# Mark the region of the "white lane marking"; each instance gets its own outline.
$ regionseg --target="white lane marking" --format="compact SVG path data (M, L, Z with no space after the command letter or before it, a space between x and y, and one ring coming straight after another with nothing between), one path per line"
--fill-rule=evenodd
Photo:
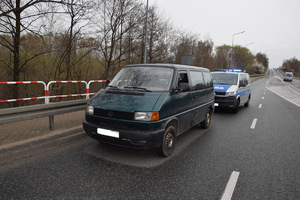
M257 122L257 118L254 118L250 128L252 129L256 129L255 128Z
M260 103L258 108L261 108L262 107L262 103L261 105Z
M300 94L300 93L289 86L290 89L296 93Z
M264 98L265 97L262 97L262 101Z
M231 175L228 182L227 183L225 190L221 198L221 200L231 200L236 184L239 176L240 172L233 171L231 174Z
M281 95L273 90L269 88L267 88L268 90L279 96L289 102L299 107L300 107L300 105L295 102L292 101Z

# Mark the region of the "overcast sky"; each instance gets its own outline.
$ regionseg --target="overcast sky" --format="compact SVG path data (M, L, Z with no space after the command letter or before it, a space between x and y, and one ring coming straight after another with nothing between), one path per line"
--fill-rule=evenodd
M244 31L246 33L234 35L234 45L247 46L253 54L260 52L266 54L269 59L269 67L274 68L281 66L284 60L295 57L300 61L300 0L149 0L149 5L157 5L160 12L167 18L177 27L184 30L200 34L202 39L210 38L214 43L216 47L224 44L231 45L233 34Z

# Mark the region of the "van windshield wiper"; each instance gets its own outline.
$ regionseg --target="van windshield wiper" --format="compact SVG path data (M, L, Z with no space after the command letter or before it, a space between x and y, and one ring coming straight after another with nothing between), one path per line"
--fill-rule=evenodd
M138 89L143 90L148 92L152 92L153 91L147 89L147 88L132 86L126 86L123 88L128 89Z
M214 83L214 84L225 85L233 85L228 83L222 82L218 83Z
M109 87L119 90L121 89L116 86L110 85L106 86Z

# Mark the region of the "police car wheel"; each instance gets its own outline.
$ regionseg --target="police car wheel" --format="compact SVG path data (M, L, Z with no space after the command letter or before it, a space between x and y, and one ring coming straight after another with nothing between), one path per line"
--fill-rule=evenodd
M169 126L165 131L162 142L161 146L157 149L157 153L161 156L166 157L170 156L173 152L175 148L176 136L176 130L173 126Z
M209 108L206 114L205 119L206 120L203 120L200 124L201 128L207 129L208 128L209 128L211 120L211 111Z
M239 98L236 103L235 109L234 107L232 111L234 113L237 113L239 109L240 102Z
M244 104L244 107L249 107L250 99L250 95L249 98L247 102L247 103Z

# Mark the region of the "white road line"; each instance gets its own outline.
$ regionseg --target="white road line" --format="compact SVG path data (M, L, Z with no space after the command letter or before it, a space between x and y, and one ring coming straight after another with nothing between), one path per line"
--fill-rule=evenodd
M300 105L295 102L292 101L281 95L273 90L269 88L267 88L267 89L277 95L291 103L299 107L300 107Z
M252 129L256 129L255 128L257 122L257 118L254 118L250 128Z
M260 103L258 108L261 108L262 107L262 103L261 105Z
M231 174L231 175L228 182L227 183L225 190L221 198L221 200L231 200L236 184L239 176L240 172L233 171Z
M262 101L264 98L265 97L262 97Z
M300 93L289 86L290 89L295 92L299 94L300 94Z

